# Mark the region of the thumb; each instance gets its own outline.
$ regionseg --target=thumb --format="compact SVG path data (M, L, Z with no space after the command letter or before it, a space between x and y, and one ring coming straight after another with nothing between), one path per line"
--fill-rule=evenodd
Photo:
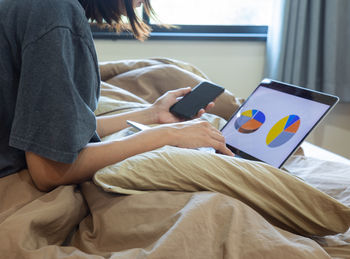
M190 92L191 92L192 88L191 90L191 87L187 87L185 88L181 88L177 90L176 89L173 93L175 97L175 98L182 97Z

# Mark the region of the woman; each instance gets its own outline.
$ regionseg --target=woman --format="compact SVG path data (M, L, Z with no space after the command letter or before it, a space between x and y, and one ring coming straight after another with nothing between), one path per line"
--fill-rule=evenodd
M78 183L89 180L97 170L137 154L155 149L167 145L189 148L208 146L214 147L220 153L232 155L231 151L226 148L223 137L220 132L206 122L198 120L181 122L169 112L169 108L177 99L189 92L190 87L168 92L157 100L149 107L142 110L116 115L95 118L94 113L99 95L99 84L100 80L97 59L89 25L88 19L102 23L103 20L117 29L124 27L121 18L124 14L128 18L131 30L140 41L148 36L149 29L136 15L134 9L144 3L146 12L152 14L152 9L148 0L23 0L19 1L7 0L0 0L0 50L1 54L0 67L0 98L2 107L0 113L1 122L0 137L0 177L14 173L23 168L27 168L36 186L44 192L60 185ZM126 119L146 124L158 123L162 125L119 140L101 143L99 138L127 127ZM200 116L206 111L202 109L197 115ZM210 104L207 108L214 106Z

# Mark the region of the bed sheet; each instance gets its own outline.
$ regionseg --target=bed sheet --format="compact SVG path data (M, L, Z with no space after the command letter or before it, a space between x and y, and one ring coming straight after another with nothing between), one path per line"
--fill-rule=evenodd
M138 195L118 195L105 192L91 182L78 185L61 186L48 193L41 192L36 189L27 171L27 170L0 179L0 258L46 258L222 258L350 258L350 232L326 237L305 237L288 232L270 224L260 215L244 203L219 193L209 192L167 192L161 191ZM150 59L121 61L101 64L102 95L96 115L116 113L145 107L165 91L184 86L192 86L207 78L201 71L189 64L169 59ZM307 182L349 206L350 198L349 165L299 156L293 156L286 165L287 169ZM213 113L227 119L243 100L227 92L221 98Z

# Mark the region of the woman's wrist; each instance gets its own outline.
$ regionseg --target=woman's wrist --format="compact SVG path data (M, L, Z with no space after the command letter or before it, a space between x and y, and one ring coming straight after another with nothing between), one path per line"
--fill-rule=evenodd
M150 121L151 122L147 124L159 124L161 123L160 118L160 110L154 105L149 106L151 107L146 108L147 111L147 115Z
M164 145L177 146L178 146L179 135L178 134L179 131L175 124L164 124L160 125L153 129L159 128L157 129L161 130L158 134L159 137L165 141Z

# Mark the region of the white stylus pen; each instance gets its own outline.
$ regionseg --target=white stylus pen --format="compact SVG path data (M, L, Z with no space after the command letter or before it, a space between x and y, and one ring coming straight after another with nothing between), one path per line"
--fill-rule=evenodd
M126 120L127 124L140 131L147 130L145 129L149 129L152 128L143 124L128 120Z

